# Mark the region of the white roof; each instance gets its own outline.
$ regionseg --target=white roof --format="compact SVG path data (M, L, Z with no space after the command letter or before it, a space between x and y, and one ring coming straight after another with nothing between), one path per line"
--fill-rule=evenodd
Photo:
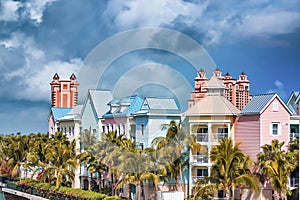
M185 116L189 116L214 115L224 115L222 116L229 115L236 115L240 113L239 109L238 109L229 101L223 96L219 95L208 94L208 95L189 108L184 114Z

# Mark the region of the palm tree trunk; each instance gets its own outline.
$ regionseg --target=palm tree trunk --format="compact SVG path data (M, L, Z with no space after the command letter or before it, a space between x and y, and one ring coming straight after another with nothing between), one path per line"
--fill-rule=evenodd
M184 198L186 198L186 194L184 184L183 178L181 164L179 167L180 172L179 170L180 178L180 182L182 190L184 194Z
M144 189L143 181L142 180L140 184L141 186L141 199L144 200L145 200L145 196Z
M141 200L141 189L140 182L139 180L136 184L136 198L137 200Z
M132 189L131 191L132 187L131 189L132 184L129 183L129 190L128 188L129 194L129 198L127 199L132 200L132 195L131 197Z
M100 170L99 172L98 170L98 183L99 185L98 186L100 194L101 192L102 178L102 176Z

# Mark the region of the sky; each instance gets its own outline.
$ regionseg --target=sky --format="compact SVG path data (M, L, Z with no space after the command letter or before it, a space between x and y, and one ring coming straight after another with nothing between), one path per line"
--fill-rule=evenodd
M54 74L58 73L61 79L68 79L73 72L77 76L80 84L79 103L85 98L88 88L109 89L113 91L115 97L140 93L146 96L172 96L188 99L193 86L193 80L199 68L204 68L210 78L212 68L219 67L224 74L228 72L235 78L244 71L251 82L250 91L252 95L273 92L278 93L285 102L293 91L300 91L300 0L271 0L228 1L218 0L151 0L78 0L0 0L0 133L15 133L20 132L24 134L41 132L46 134L50 104L50 83ZM198 45L191 49L194 40ZM186 107L180 102L181 108Z

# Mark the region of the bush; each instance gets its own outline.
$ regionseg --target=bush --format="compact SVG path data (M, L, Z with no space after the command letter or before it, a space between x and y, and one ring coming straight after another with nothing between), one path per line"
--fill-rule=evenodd
M55 199L58 197L65 196L67 200L68 199L72 199L72 198L76 197L81 200L102 200L106 198L107 196L106 194L98 193L99 192L88 191L76 188L64 187L63 186L58 189L53 185L51 185L47 183L40 183L36 181L27 179L25 180L20 181L16 184L24 188L25 186L25 188L24 192L31 193L32 193L32 190L35 190L35 194L44 197L51 199L53 198ZM118 199L120 198L116 198L114 199Z

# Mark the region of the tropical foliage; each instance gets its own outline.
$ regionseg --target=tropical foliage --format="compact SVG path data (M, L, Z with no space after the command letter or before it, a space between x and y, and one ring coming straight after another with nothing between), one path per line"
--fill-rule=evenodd
M251 163L250 158L241 151L239 147L239 143L234 144L232 139L228 138L224 138L219 140L219 145L213 146L210 153L210 158L212 163L214 164L213 169L212 177L215 181L216 184L220 185L223 190L225 191L226 199L230 199L234 197L234 191L235 187L241 187L246 186L250 189L254 191L258 192L259 190L258 180L256 178L251 172L249 168Z
M285 149L284 142L280 142L277 140L273 140L271 144L266 144L262 146L262 152L257 155L258 159L257 165L260 167L260 171L258 174L262 183L270 182L273 189L276 193L275 195L280 199L286 199L287 194L290 194L290 191L287 189L289 178L290 173L297 167L298 163L299 151L295 148L293 144L295 141L291 143L290 147L293 147L287 151Z

